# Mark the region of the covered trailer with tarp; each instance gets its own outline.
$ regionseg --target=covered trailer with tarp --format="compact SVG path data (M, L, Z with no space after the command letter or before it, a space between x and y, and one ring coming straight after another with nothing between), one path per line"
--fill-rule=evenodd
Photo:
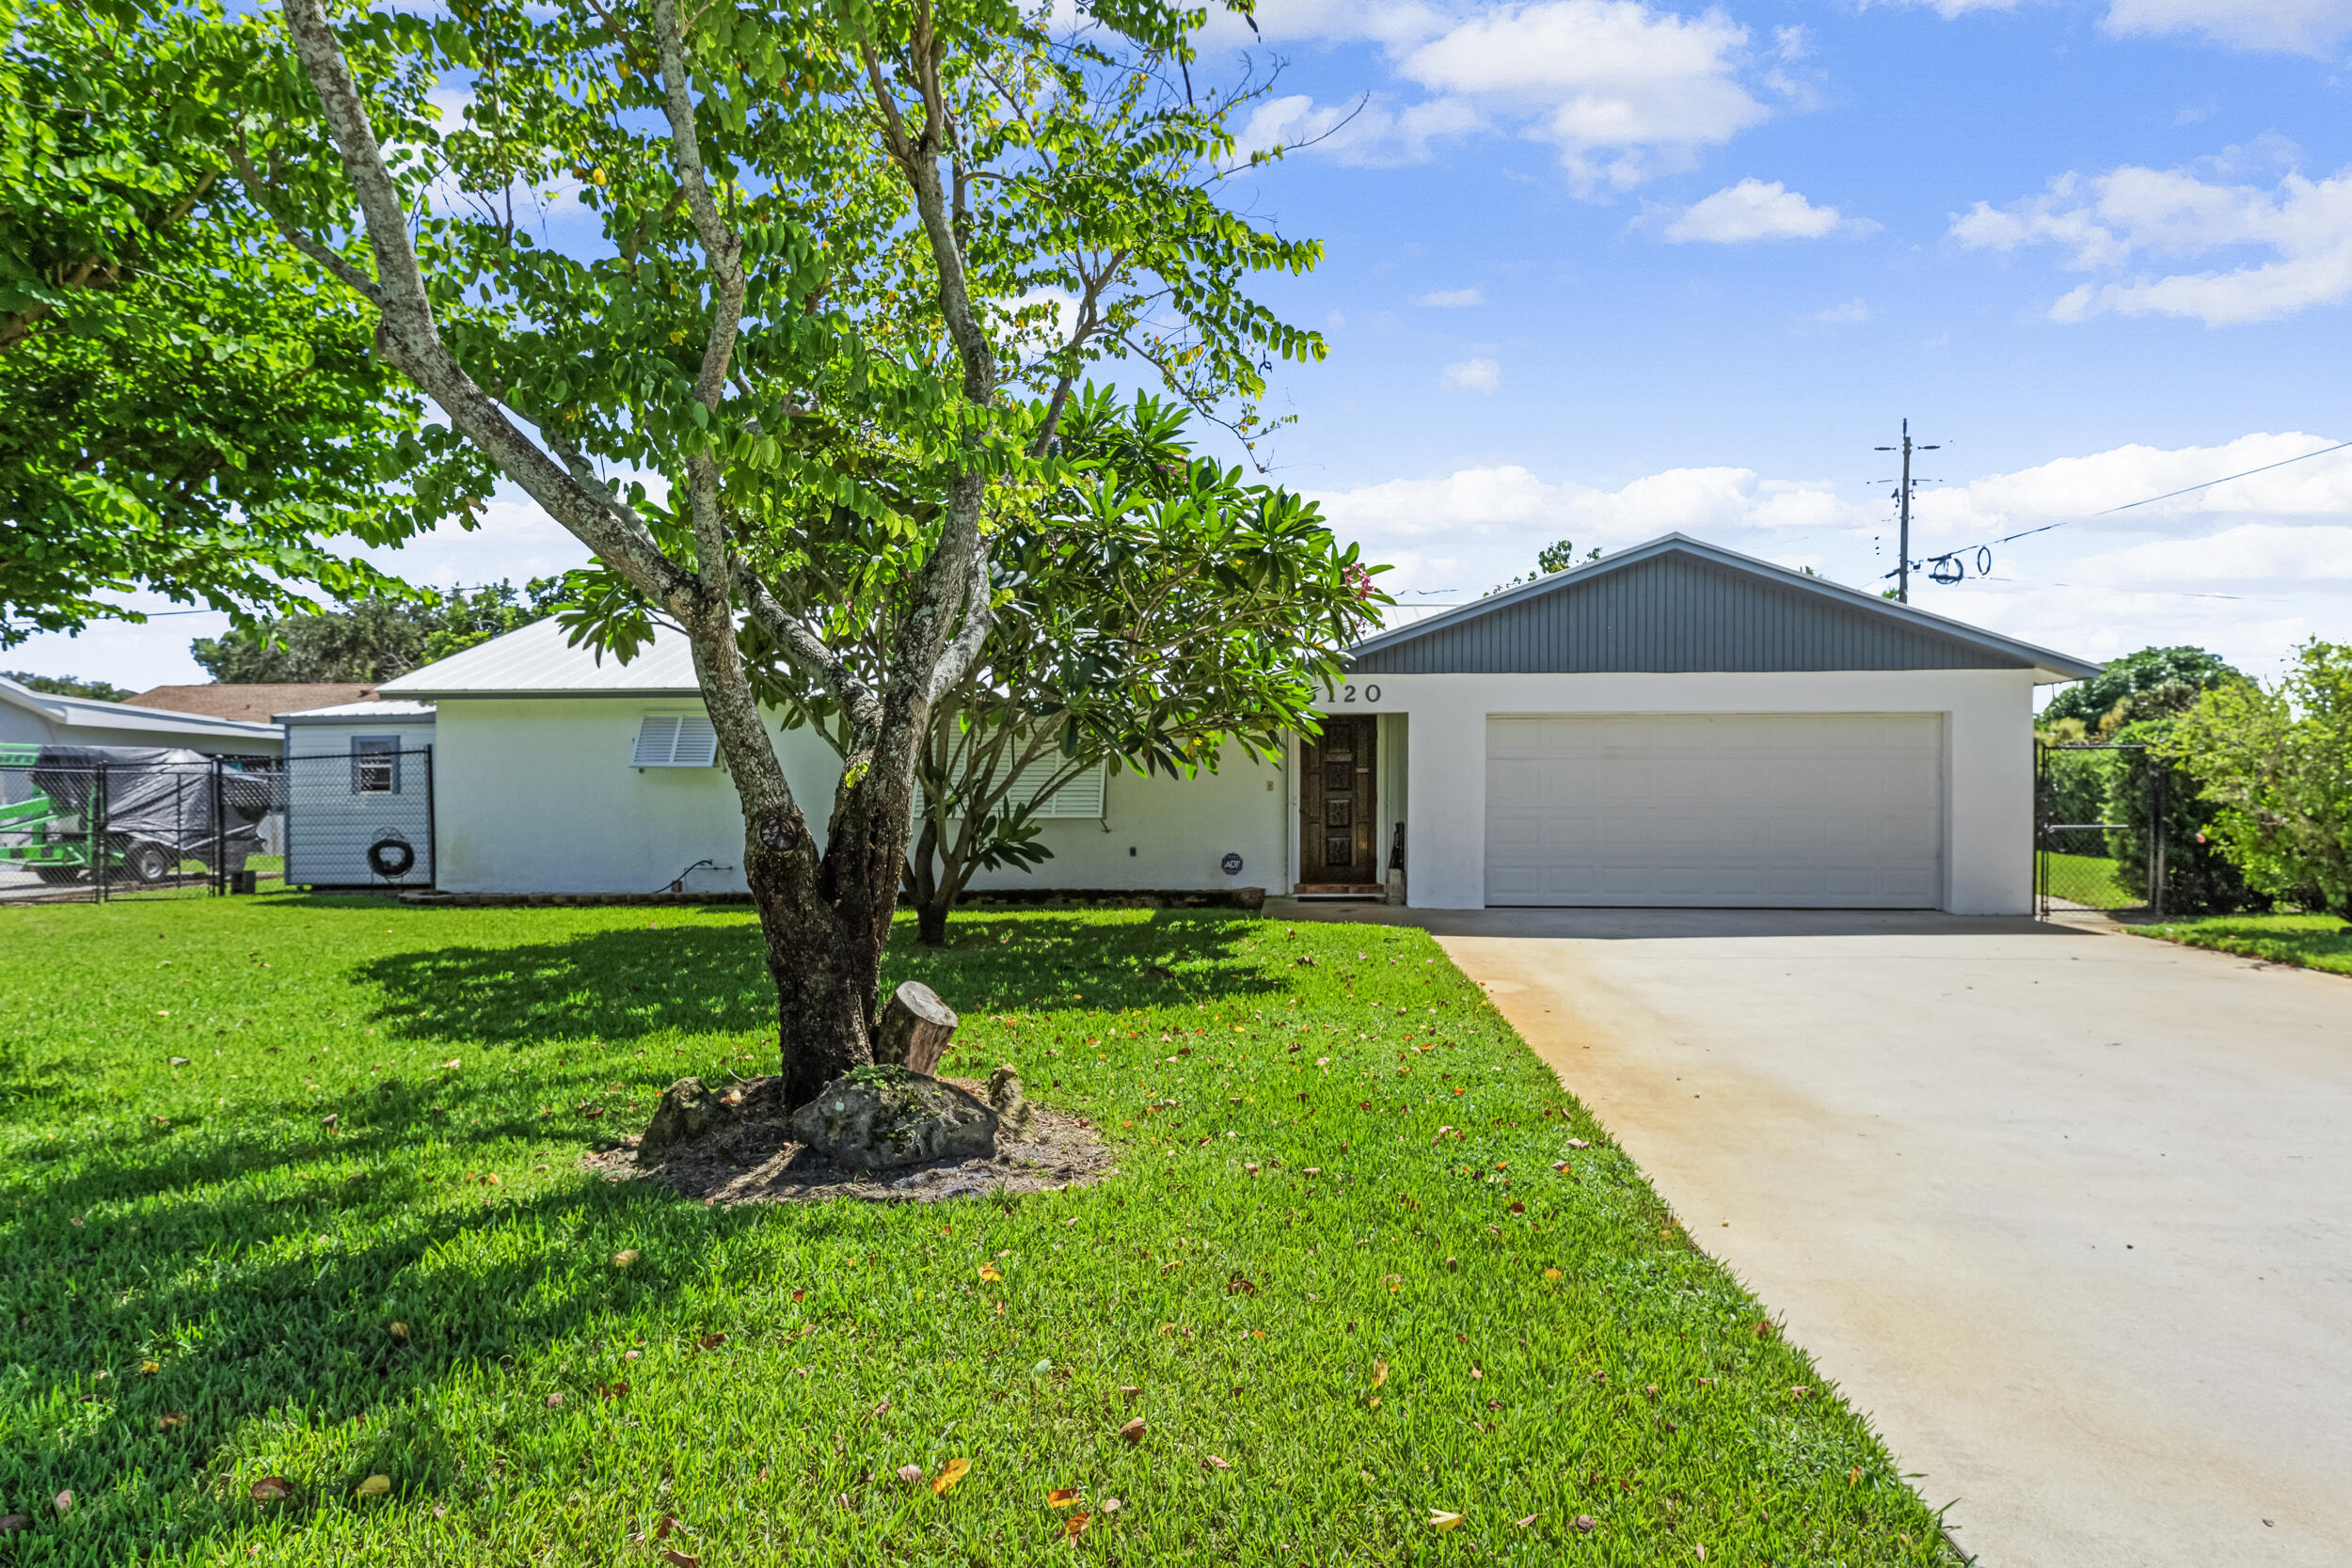
M186 749L0 744L0 870L28 872L41 883L62 885L93 880L151 884L194 876L217 877L239 873L261 846L265 823L283 808L283 780L274 759L209 756Z

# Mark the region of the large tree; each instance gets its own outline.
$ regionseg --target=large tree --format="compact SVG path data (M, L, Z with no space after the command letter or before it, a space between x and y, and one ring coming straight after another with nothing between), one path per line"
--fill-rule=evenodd
M389 581L336 545L387 545L462 508L488 484L485 464L424 421L417 389L370 353L371 313L346 292L310 287L229 170L239 116L272 113L294 94L282 32L263 18L230 22L215 8L132 0L17 6L0 0L0 647L40 630L76 629L98 618L142 619L119 596L146 589L247 617L260 610L300 610L305 584L349 595ZM322 232L347 231L355 213L331 161L282 144L271 169L282 203ZM364 44L358 92L392 116L418 112L432 77Z
M2146 648L2108 662L2100 674L2063 688L2043 709L2038 723L2054 735L2111 733L2124 723L2184 711L2203 692L2241 678L2240 673L2218 656L2191 645ZM2082 728L2060 727L2070 719Z
M564 602L564 578L532 578L519 591L505 580L477 589L367 597L330 609L261 622L191 643L192 657L218 683L379 683L545 617Z
M468 0L448 20L367 19L471 80L462 130L402 129L403 146L440 169L437 195L415 196L353 75L346 38L318 0L280 0L318 113L248 123L240 173L296 246L371 308L379 349L507 476L596 553L605 582L575 617L577 629L625 654L656 615L682 628L746 823L745 863L779 997L782 1069L795 1100L869 1056L882 948L899 893L917 765L935 705L968 671L997 618L990 538L999 514L1058 474L1054 435L1085 366L1113 351L1149 362L1196 402L1255 396L1270 356L1319 356L1320 341L1283 325L1240 292L1250 272L1310 267L1319 250L1252 226L1216 199L1239 94L1196 95L1188 33L1202 18L1160 0L1099 0L1027 12L993 0L769 8L720 0L683 12L675 0ZM792 520L817 493L887 528L900 545L880 567L906 578L876 666L862 670L792 606ZM773 652L824 689L847 723L846 761L820 834L780 768L747 647ZM367 261L354 261L278 205L266 157L330 139L364 217ZM588 232L564 248L537 243L516 209L556 191L578 208Z
M978 658L935 705L917 767L919 821L908 856L908 882L923 942L945 942L949 909L979 870L1036 866L1051 858L1036 813L1078 780L1111 766L1184 778L1216 768L1229 745L1254 758L1280 751L1290 731L1314 732L1318 691L1341 679L1343 650L1376 620L1375 573L1328 531L1312 502L1200 455L1188 441L1184 406L1145 393L1127 401L1092 387L1073 396L1060 416L1057 476L1008 512L991 552L1000 609ZM821 499L807 509L795 607L864 668L879 667L903 578L874 567L894 548L886 531ZM822 687L777 662L771 675L787 709L844 749L849 736Z

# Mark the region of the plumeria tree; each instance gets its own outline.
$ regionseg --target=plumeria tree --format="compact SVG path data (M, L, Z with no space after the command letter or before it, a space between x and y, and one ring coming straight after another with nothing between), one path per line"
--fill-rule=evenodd
M746 823L744 860L779 996L782 1069L795 1101L869 1056L882 947L900 891L919 764L937 703L961 682L1023 588L993 571L994 530L1064 476L1056 436L1087 366L1115 353L1152 366L1190 402L1219 405L1246 436L1271 359L1318 357L1322 346L1243 293L1252 273L1311 267L1319 249L1255 227L1218 199L1241 90L1200 96L1188 82L1200 14L1154 0L1089 0L1058 10L980 0L769 8L710 0L687 12L674 0L456 0L448 18L330 15L323 0L281 0L281 13L316 105L240 126L239 174L296 250L373 310L378 352L437 404L458 432L596 554L599 577L572 618L575 631L625 657L658 618L682 628ZM808 562L796 532L813 498L857 516L889 541L870 564L893 588L874 658L834 641L798 582ZM845 767L828 803L802 801L787 784L759 701L770 658L821 690L841 719ZM471 89L449 126L375 124L347 40L386 37ZM360 260L278 206L271 159L328 142L364 219Z
M1279 752L1290 732L1314 733L1317 692L1342 679L1342 651L1377 619L1377 573L1329 533L1312 502L1199 454L1187 437L1187 410L1177 401L1085 388L1060 412L1055 481L1025 495L1002 517L991 557L999 611L977 657L934 706L917 766L919 819L908 855L908 889L925 942L945 942L949 911L977 871L1039 866L1052 856L1040 835L1039 811L1080 779L1113 766L1184 778L1216 768L1229 746L1252 758ZM872 566L889 546L881 531L845 509L818 504L808 508L800 610L866 667L881 664L901 580ZM850 733L823 688L777 660L771 673L784 704L846 752Z

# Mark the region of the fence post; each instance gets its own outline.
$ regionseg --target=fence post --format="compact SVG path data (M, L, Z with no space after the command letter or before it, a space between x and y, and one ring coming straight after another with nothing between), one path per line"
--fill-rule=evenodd
M2166 857L2169 776L2169 768L2153 753L2148 761L2151 770L2151 840L2148 855L2151 870L2151 911L2154 918L2161 920L2165 914Z
M424 769L428 873L427 889L437 889L437 876L438 872L437 829L437 825L434 771L434 748L429 744L422 748L422 757Z
M223 760L215 756L210 765L210 808L213 843L208 882L210 895L226 895L226 843L224 812Z
M89 843L89 874L93 890L93 902L103 901L106 890L107 848L104 822L106 808L108 773L107 765L102 761L97 765L92 781L87 814L86 829Z

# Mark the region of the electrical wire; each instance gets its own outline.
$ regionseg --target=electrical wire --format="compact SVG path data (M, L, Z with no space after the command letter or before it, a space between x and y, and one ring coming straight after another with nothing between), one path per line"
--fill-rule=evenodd
M2352 441L2345 441L2282 460L2080 516L2063 519L1997 538L1979 546L1963 546L1927 558L1930 562L1950 562L1958 557L2087 520L2132 510L2351 448ZM1898 574L1890 571L1883 576L1891 578Z

